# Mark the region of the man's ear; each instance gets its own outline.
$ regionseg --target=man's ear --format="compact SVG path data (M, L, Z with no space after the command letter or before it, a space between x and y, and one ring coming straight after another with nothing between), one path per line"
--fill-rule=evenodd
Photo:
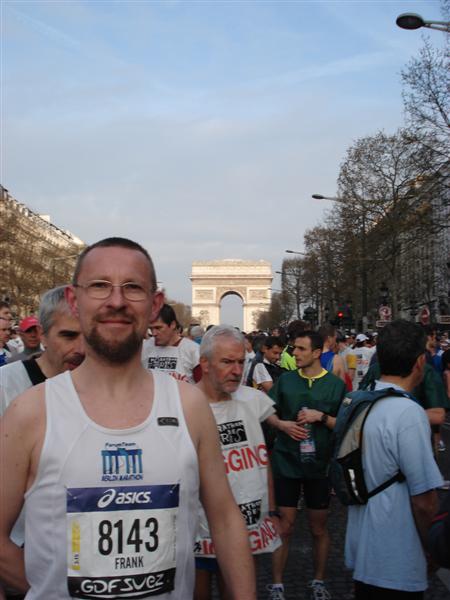
M73 315L77 318L79 318L78 308L76 296L75 289L73 285L67 285L64 291L65 299L68 304Z
M316 359L320 358L321 354L322 354L322 350L317 348L318 349L313 350L313 355L314 359Z
M425 352L418 357L416 362L421 370L422 369L423 369L426 363L426 357Z
M201 356L199 362L200 365L202 370L202 373L207 374L209 371L209 361L207 357L203 356Z
M151 315L148 323L154 322L153 321L157 320L159 314L164 303L165 299L164 293L160 291L153 292Z
M413 367L413 372L416 374L418 378L422 379L424 374L424 370L426 362L426 357L425 353L423 353L417 358L415 363Z

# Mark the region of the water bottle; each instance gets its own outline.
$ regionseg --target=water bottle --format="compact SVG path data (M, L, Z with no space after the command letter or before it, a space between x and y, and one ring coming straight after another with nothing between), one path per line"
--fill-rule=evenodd
M303 425L308 435L308 437L300 441L299 447L300 449L300 458L301 462L311 462L315 460L316 452L315 442L312 429L312 424L308 423L304 423ZM302 407L302 410L306 410L306 407Z

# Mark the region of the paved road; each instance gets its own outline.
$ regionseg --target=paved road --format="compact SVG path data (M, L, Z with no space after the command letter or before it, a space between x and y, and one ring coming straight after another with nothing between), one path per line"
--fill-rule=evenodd
M351 572L346 569L344 563L344 543L346 520L346 509L333 497L330 512L329 526L332 542L331 551L328 565L327 586L332 595L333 600L349 600L353 597ZM312 565L311 537L306 524L305 513L301 510L299 516L289 558L285 581L285 592L286 600L310 600L306 584L313 578ZM266 586L271 582L270 569L270 558L263 556L259 559L258 582L258 599L263 600L267 597ZM439 453L438 462L445 479L450 480L450 414L442 434L447 447L447 451ZM429 589L426 594L426 600L450 600L450 591L436 575L431 578ZM449 577L450 571L444 571L443 575Z

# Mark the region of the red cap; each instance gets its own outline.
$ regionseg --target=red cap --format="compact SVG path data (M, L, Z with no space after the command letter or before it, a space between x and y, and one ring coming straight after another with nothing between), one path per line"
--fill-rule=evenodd
M39 326L39 322L37 318L34 316L30 316L25 318L19 323L19 329L21 332L25 332L29 329L36 326Z

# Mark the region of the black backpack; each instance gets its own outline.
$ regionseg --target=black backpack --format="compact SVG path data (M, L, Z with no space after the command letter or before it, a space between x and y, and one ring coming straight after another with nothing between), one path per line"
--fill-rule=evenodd
M285 372L288 371L276 364L268 363L264 363L262 359L255 357L252 361L248 374L246 382L246 386L253 387L253 375L256 365L262 362L272 379L274 384L280 376Z
M362 505L367 503L369 499L382 491L394 483L404 481L405 477L400 470L391 478L369 492L365 482L362 460L363 436L365 422L373 407L378 401L388 396L394 396L407 397L414 400L409 394L392 388L386 388L378 391L361 390L347 394L340 406L336 419L336 423L333 432L331 448L332 456L330 466L330 476L331 484L342 504L347 505Z

